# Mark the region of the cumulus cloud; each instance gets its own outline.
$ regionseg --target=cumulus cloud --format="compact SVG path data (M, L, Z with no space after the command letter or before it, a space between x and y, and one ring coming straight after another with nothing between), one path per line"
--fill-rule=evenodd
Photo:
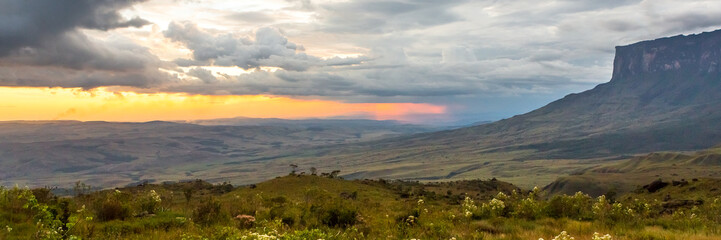
M262 67L276 67L293 71L305 71L314 66L349 65L361 63L365 58L361 57L351 58L334 58L326 60L300 52L303 47L287 40L278 29L266 27L257 29L252 39L248 37L237 37L231 34L221 34L215 35L205 30L201 29L195 24L188 22L180 23L172 22L164 33L167 38L184 44L193 51L193 60L183 59L175 61L189 66L193 61L206 62L211 61L214 66L236 66L246 69L250 69Z

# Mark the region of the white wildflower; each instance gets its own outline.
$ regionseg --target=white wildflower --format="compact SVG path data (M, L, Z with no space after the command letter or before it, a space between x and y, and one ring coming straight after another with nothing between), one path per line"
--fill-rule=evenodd
M492 210L503 210L505 207L505 203L501 200L495 198L491 200L489 204L490 205Z
M612 240L612 236L608 234L606 234L602 236L599 233L595 232L594 233L592 239L593 240Z
M575 238L569 235L566 231L562 231L559 235L553 238L552 240L574 240Z
M153 201L157 203L160 203L161 202L161 198L160 197L156 192L155 190L150 190L150 196L152 200Z

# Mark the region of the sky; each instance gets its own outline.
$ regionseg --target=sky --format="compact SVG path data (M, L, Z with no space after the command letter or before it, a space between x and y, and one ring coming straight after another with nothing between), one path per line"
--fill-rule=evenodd
M583 91L610 80L615 46L663 37L721 29L721 1L621 0L522 0L510 1L488 0L414 0L379 1L369 0L274 0L252 1L190 0L87 0L67 1L45 0L0 0L0 121L19 120L145 121L160 120L189 120L236 117L289 118L361 118L431 124L461 124L506 118L532 110L569 94Z

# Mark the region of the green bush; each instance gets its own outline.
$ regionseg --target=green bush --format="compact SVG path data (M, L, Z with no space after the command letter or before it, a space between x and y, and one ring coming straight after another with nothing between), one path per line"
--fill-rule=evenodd
M340 203L335 203L335 204L320 207L316 206L311 209L318 217L321 223L327 226L332 227L341 227L345 228L356 224L357 220L358 213L357 209L355 209Z
M548 216L554 218L568 218L578 220L589 220L595 218L592 211L593 199L588 195L578 192L572 196L564 195L558 195L553 197L547 201L547 205L545 207L545 211Z
M123 193L117 190L110 193L106 193L104 197L97 200L94 205L94 209L98 220L102 221L119 220L124 220L131 216L131 210L129 202L130 197L127 193Z
M142 212L146 212L149 214L155 214L159 209L162 201L159 195L153 190L151 190L148 194L140 199L140 209Z
M222 218L221 209L221 203L214 198L210 198L200 204L194 209L192 218L194 222L198 223L202 225L208 225L219 222Z
M107 199L98 204L96 204L95 210L97 218L102 221L119 220L124 220L131 216L130 207L126 204L117 199Z

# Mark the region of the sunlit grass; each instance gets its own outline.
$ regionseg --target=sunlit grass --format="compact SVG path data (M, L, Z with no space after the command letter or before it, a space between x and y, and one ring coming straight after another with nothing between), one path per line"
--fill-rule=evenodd
M540 239L560 239L571 236L575 239L605 239L606 234L616 239L719 239L721 201L706 196L704 204L671 209L666 208L658 201L635 197L652 195L637 193L628 195L631 199L621 196L618 201L604 197L594 198L582 193L569 196L546 196L541 190L522 191L498 181L447 183L454 189L466 189L474 185L490 184L500 191L467 195L463 193L440 194L430 190L435 186L409 182L367 181L348 181L329 177L292 175L249 186L235 188L226 184L214 185L200 181L163 185L149 185L83 194L70 198L54 197L45 189L2 188L0 196L0 239L270 239ZM696 184L700 186L714 181L700 180Z

